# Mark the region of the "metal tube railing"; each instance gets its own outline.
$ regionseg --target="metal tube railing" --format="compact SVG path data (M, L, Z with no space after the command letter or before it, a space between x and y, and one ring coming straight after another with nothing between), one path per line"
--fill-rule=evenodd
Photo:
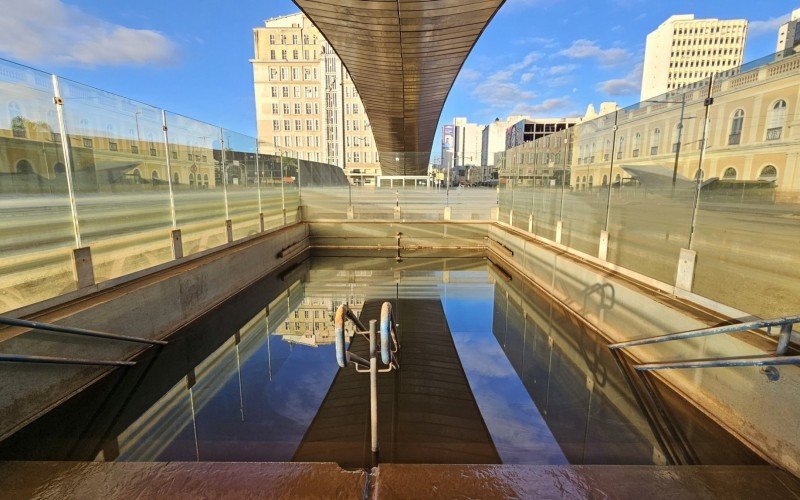
M33 363L56 364L90 365L105 366L134 366L136 363L132 361L99 360L58 357L26 355L4 354L0 354L0 362L14 362Z
M636 365L633 367L638 371L649 371L667 369L704 368L719 367L744 367L767 366L792 365L800 365L800 356L762 356L758 357L741 357L697 360L661 362Z
M658 362L633 365L637 371L650 371L668 369L730 367L776 366L781 365L800 365L800 356L786 356L791 338L793 325L800 322L800 315L766 320L759 320L715 327L688 331L611 344L609 348L613 351L634 347L661 343L671 341L703 337L712 335L733 333L758 329L775 326L781 326L774 356L752 356L700 359L691 360Z
M108 333L85 329L75 327L63 326L14 318L0 316L0 324L22 327L47 331L79 335L91 337L125 341L155 345L166 345L167 341L148 339L117 334Z
M609 345L609 349L624 349L626 348L672 341L719 334L725 334L762 328L771 326L784 325L790 325L796 323L800 323L800 315L767 320L759 320L710 328L694 330L641 339L633 340Z

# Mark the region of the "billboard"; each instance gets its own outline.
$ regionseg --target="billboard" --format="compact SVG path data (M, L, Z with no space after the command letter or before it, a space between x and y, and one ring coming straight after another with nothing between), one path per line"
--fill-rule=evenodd
M453 147L455 139L455 125L443 125L442 142L442 147L443 151L449 152L453 150Z

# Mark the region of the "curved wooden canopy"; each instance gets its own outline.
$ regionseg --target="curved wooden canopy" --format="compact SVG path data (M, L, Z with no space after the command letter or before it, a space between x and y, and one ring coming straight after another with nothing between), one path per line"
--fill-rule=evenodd
M464 61L477 40L504 0L294 0L325 37L341 59L348 71L362 99L381 158L383 175L425 175L438 122L445 100Z

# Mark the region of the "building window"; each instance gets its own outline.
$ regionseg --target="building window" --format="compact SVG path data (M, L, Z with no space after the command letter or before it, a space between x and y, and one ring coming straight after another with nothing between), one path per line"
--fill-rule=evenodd
M83 141L83 146L86 148L93 148L93 140L89 138L85 138L84 136Z
M637 132L634 137L633 147L632 152L632 156L634 157L638 157L639 155L640 146L641 142L641 134Z
M777 169L773 165L769 165L764 167L761 171L759 175L759 180L769 181L773 182L777 180Z
M279 111L279 106L277 103L273 103L272 106L272 113L275 115L279 114L280 110Z
M276 98L278 97L278 89L276 86L272 86L271 89L271 97Z
M283 106L283 113L286 114L290 114L290 106L288 103L284 103Z
M176 151L172 151L172 158L174 159L178 159L178 152Z
M172 180L173 184L177 185L180 184L180 177L178 172L174 172L173 174L173 178Z
M109 140L109 150L112 151L118 151L118 143L112 140Z
M653 132L651 138L651 142L650 155L657 155L659 147L660 141L661 132L659 128L656 128Z
M278 120L273 120L273 130L275 131L279 131L280 129L280 121Z
M283 86L282 89L282 95L284 98L288 98L290 97L289 92L289 87L287 86Z
M299 103L295 103L294 108L294 113L299 115L302 111L301 104Z
M723 177L723 179L734 180L737 178L737 174L736 169L732 167L729 167L724 170Z
M131 145L131 153L134 154L138 154L139 152L139 150L138 145Z
M787 106L786 101L781 99L773 104L767 115L767 131L766 140L779 140L781 137L783 125L785 122L787 114Z
M275 44L275 36L274 34L270 34L269 37L269 43L271 44Z
M736 145L740 144L741 140L741 135L743 127L743 123L745 114L742 109L737 109L732 116L729 136L728 145Z
M621 159L623 156L624 149L625 143L625 137L621 136L618 141L618 144L617 159Z

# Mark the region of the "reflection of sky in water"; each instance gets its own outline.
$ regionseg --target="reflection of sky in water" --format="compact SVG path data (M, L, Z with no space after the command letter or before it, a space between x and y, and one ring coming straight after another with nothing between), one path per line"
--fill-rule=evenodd
M270 336L269 354L263 334L255 351L245 360L242 352L241 376L242 380L241 401L235 348L230 347L221 363L225 363L226 377L222 379L199 380L194 389L195 402L202 398L202 391L215 392L197 413L196 418L200 460L273 461L290 461L305 432L315 415L337 371L333 345L311 347L288 343L279 336ZM158 460L195 460L193 427L190 421ZM268 377L270 360L272 367L272 378Z
M496 447L504 463L545 464L568 464L567 460L525 388L501 348L492 332L493 294L490 286L482 299L454 297L452 292L445 295L443 288L442 298L448 323L471 388ZM454 291L450 286L448 292Z

